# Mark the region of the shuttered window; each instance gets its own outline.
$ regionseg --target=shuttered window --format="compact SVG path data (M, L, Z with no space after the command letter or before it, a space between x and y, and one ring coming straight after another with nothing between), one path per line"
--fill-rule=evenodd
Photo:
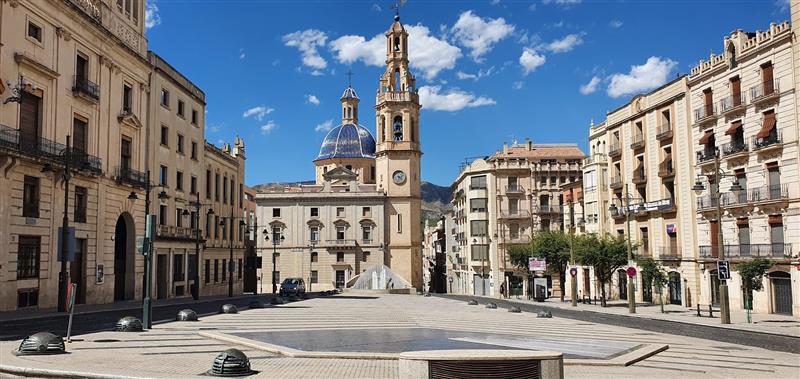
M38 218L39 216L39 203L40 191L39 178L30 176L25 176L24 180L23 197L23 217Z
M35 278L39 277L40 259L40 237L36 236L19 236L18 240L17 261L17 279Z
M74 118L73 123L73 129L72 146L76 152L85 153L87 150L88 144L87 125L86 121L79 118Z

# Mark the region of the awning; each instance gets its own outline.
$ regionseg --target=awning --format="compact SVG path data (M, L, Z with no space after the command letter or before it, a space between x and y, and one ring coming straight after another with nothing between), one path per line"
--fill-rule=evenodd
M713 130L707 130L703 136L701 138L699 142L699 144L704 145L708 143L710 139L714 136Z
M768 137L771 131L776 125L776 121L774 113L764 114L764 119L762 127L757 134L757 138L764 138Z
M735 134L736 134L737 130L742 127L742 121L740 120L732 123L731 127L725 132L725 134L731 136Z

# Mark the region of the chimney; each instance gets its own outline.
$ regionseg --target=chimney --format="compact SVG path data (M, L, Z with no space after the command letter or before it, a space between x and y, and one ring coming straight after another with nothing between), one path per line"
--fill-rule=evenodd
M504 142L503 147L503 154L507 154L508 152L508 144Z
M531 139L527 137L526 138L526 147L527 151L532 151L532 147L533 143Z

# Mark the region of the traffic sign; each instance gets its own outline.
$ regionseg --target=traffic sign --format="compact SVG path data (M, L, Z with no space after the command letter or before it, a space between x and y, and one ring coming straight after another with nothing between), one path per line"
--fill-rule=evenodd
M578 271L576 267L572 267L570 270L570 275L574 277L578 275L577 274Z
M731 278L730 273L729 261L719 261L717 262L717 266L718 272L717 270L719 280L728 280Z
M637 272L636 268L634 267L628 267L626 271L627 275L632 278L636 276Z

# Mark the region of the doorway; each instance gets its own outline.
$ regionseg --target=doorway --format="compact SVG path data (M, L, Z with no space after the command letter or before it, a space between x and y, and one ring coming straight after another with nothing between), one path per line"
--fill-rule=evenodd
M628 278L625 270L620 270L617 272L618 276L618 282L619 300L627 300L627 282Z
M76 284L76 289L75 304L84 304L86 300L86 278L85 255L87 240L85 239L76 239L76 247L75 256L72 262L70 262L69 273L71 283Z
M643 301L646 302L652 303L653 302L652 293L652 281L648 286L647 281L651 279L643 275L642 276L642 291Z
M133 300L135 295L135 255L134 257L135 244L133 220L129 213L124 213L118 217L116 224L114 238L114 301Z
M336 270L335 275L335 287L338 288L344 288L345 284L345 271L343 270Z
M710 274L711 294L711 302L713 306L719 306L719 291L720 281L718 275L717 270L712 270L708 273Z
M473 281L473 295L489 295L489 274L480 275L482 274L474 274Z
M668 274L668 276L669 304L680 305L682 304L681 293L681 278L680 273L673 271Z
M772 283L774 304L773 313L780 314L792 315L792 291L790 274L782 271L777 271L769 274L769 277Z
M168 260L168 255L164 254L157 254L157 271L156 278L157 276L156 291L157 299L163 299L167 298L168 292L168 280L167 276Z

